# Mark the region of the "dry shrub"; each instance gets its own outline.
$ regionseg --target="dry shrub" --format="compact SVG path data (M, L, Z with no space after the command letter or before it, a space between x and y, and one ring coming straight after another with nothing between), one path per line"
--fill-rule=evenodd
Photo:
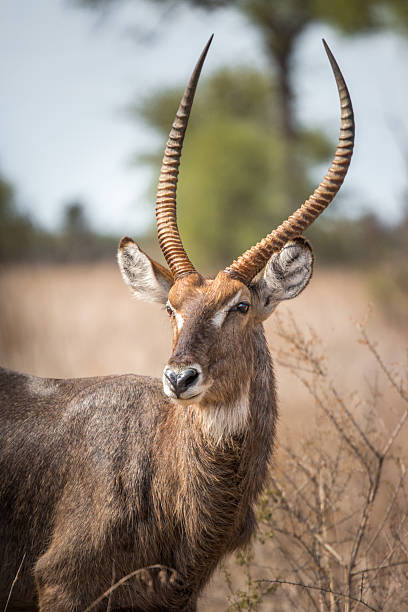
M304 334L292 319L285 323L279 318L277 331L286 344L279 354L279 362L301 381L317 406L316 428L288 445L281 444L280 460L271 472L270 485L262 498L258 511L260 528L254 550L241 553L236 561L244 570L241 580L245 585L234 589L230 571L224 569L226 582L230 592L230 610L311 610L332 612L358 610L392 611L408 609L408 514L405 459L403 451L397 446L408 417L408 387L401 368L387 366L367 334L365 325L360 325L360 340L376 363L379 376L367 384L365 394L337 387L327 367L320 340L312 330ZM385 385L391 386L394 394L393 406L382 392ZM384 415L390 417L386 425Z
M387 263L372 270L369 275L369 284L372 295L383 311L389 321L396 325L406 326L408 322L408 261L403 255L397 260Z

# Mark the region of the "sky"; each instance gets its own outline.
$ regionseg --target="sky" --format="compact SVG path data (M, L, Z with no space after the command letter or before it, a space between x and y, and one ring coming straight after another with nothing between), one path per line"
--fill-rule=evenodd
M152 178L149 168L130 162L136 155L158 146L158 136L124 112L128 105L167 85L184 85L203 46L212 32L216 34L203 73L204 77L223 65L247 64L264 68L268 66L259 34L240 14L226 10L211 14L184 9L160 12L147 1L132 2L110 16L81 9L69 0L25 0L24 4L13 0L1 0L0 8L0 172L16 186L20 206L47 228L58 228L65 203L77 199L85 202L92 225L97 229L115 234L140 234L146 229L153 215L154 207L149 191ZM323 36L329 43L348 83L356 115L356 149L346 183L339 213L356 214L373 209L385 220L397 223L402 213L403 196L408 192L408 120L406 109L408 94L408 40L391 33L346 39L323 24L310 27L300 40L295 57L295 80L297 117L304 126L322 128L335 142L339 125L339 112L335 85L321 42ZM316 181L320 180L325 168L316 168Z

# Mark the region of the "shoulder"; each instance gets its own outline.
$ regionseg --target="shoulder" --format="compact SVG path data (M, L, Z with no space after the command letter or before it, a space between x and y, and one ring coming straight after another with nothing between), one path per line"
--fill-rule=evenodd
M37 413L45 411L49 415L56 413L60 415L75 412L85 413L89 410L103 411L108 409L112 412L122 411L126 407L137 409L149 406L151 410L163 408L170 402L164 394L161 381L155 378L131 374L84 378L66 379L43 378L15 372L4 368L0 368L0 405L8 406L13 405L15 413L19 413L21 408L25 414L32 411Z

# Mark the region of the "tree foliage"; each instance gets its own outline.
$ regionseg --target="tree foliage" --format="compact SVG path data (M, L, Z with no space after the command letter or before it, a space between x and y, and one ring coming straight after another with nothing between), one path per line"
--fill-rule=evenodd
M177 4L172 0L150 0L154 4L165 7L172 6L176 15L176 8L184 5L205 10L211 10L228 7L239 11L261 32L264 42L264 47L275 73L280 107L282 127L285 137L289 141L297 136L297 130L292 103L293 99L292 68L293 52L299 37L308 25L314 22L326 23L348 35L391 29L408 34L408 3L404 0L333 0L262 0L185 0ZM96 8L115 9L126 0L73 0L81 5ZM289 148L288 157L291 163L291 152Z
M112 258L117 246L117 237L108 236L101 236L91 230L87 221L84 205L76 200L68 203L64 209L60 231L52 232L44 229L30 219L28 215L20 210L14 186L4 178L0 176L0 264L12 263L49 261L58 262L97 260L106 257Z
M229 9L240 11L261 34L271 71L260 78L246 74L231 80L226 72L214 76L211 82L201 84L185 145L179 190L180 224L186 246L197 264L205 258L201 255L212 248L212 263L223 263L257 240L291 211L308 195L312 186L307 182L308 170L315 161L329 155L326 142L319 133L302 131L296 120L293 103L293 53L301 35L310 24L322 22L349 36L391 30L406 34L408 30L408 3L404 0L287 0L150 0L168 19L175 18L188 7L199 10ZM326 215L308 232L325 262L372 262L385 257L399 261L402 247L398 237L400 233L383 225L371 214L356 220L334 219ZM137 112L162 135L164 144L181 92L168 90L146 100ZM123 4L131 5L131 0L70 0L84 7L114 11ZM162 149L144 158L154 166L156 177ZM407 214L402 224L403 236L406 228ZM339 197L344 197L344 187Z
M270 63L269 87L274 96L253 95L251 104L248 99L257 86L249 79L243 79L241 88L224 78L223 86L221 75L218 84L217 100L223 101L231 116L227 117L225 111L218 128L207 125L209 133L205 135L203 124L196 134L190 136L187 145L191 150L183 169L184 182L181 191L196 199L198 191L191 186L200 187L200 193L215 193L216 184L220 190L217 200L223 199L225 218L218 220L228 227L235 238L232 242L231 254L239 252L241 240L253 240L258 229L247 219L248 226L245 237L234 227L236 217L232 212L244 208L243 202L248 202L248 192L226 194L218 180L222 182L219 164L215 177L213 165L205 163L201 145L212 146L217 143L211 141L218 134L217 147L223 161L221 170L225 170L225 182L229 181L236 191L244 177L227 174L234 163L239 176L242 167L252 168L253 186L250 199L253 216L259 215L260 224L269 228L282 212L289 212L307 193L305 174L322 143L322 138L304 134L296 120L293 103L293 53L300 36L310 24L318 22L327 23L347 35L391 29L406 33L408 29L408 3L404 0L333 0L329 2L324 0L186 0L175 4L172 0L151 0L151 4L167 9L171 6L173 15L187 6L202 10L215 10L226 7L240 11L261 34L265 51ZM164 111L166 96L169 110L175 108L174 91L160 94L157 102L150 98L151 110L145 108L142 114L151 125L163 131L164 123L167 130L172 118ZM319 234L327 255L336 257L338 245L334 243L332 229L328 223L328 231ZM96 8L106 7L113 11L122 3L117 0L76 0L84 6ZM198 212L196 229L186 221L186 231L192 230L192 249L197 243L197 228L201 235L214 230L208 228ZM346 251L366 257L357 234L367 226L363 223L351 228L356 238L353 249L348 245ZM238 139L246 153L241 151L241 161L227 155L228 148L235 149ZM261 183L277 216L269 213L266 219L265 194L261 195ZM264 103L273 104L274 112L267 124L262 122L261 115L269 112ZM206 170L210 172L207 188L202 184ZM211 97L200 90L200 97L205 96L208 111ZM244 113L250 123L245 134L243 129ZM217 252L226 256L226 248L218 243ZM256 133L259 137L258 154L254 152ZM208 199L206 206L209 213L214 200ZM247 106L238 119L235 111L243 110ZM266 166L270 172L269 178L265 178ZM199 169L194 166L194 159L200 164ZM265 77L263 87L269 86ZM188 145L189 140L194 140L194 145ZM249 164L243 164L245 155ZM231 134L235 128L238 134ZM268 136L269 144L264 143Z
M0 176L0 262L11 259L20 259L21 250L28 244L31 246L33 237L32 233L33 227L29 218L18 210L15 191L11 183L4 178Z

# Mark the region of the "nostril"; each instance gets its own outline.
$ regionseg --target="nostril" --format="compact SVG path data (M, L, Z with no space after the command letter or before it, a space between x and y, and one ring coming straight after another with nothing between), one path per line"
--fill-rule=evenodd
M164 375L168 381L172 389L175 391L177 390L177 376L176 372L172 370L167 368L164 372Z
M177 392L180 393L184 392L187 388L193 385L197 380L199 376L199 372L194 368L187 368L178 374L177 379L176 388L177 386Z

